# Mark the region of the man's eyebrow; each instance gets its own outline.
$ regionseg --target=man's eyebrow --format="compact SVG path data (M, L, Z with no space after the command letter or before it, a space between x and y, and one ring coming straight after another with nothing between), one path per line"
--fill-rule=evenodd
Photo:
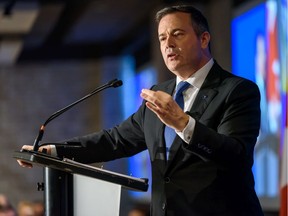
M172 32L179 31L185 31L185 30L180 28L176 28L175 30L174 28Z
M185 30L178 28L174 29L171 31L172 34L176 32L177 31L185 32ZM164 33L160 33L158 36L158 37L163 36L166 34Z

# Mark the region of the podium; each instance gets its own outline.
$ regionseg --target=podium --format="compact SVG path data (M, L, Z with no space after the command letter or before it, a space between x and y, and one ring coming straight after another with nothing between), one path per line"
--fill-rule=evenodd
M38 188L43 188L44 192L45 208L46 216L86 216L99 215L103 216L107 215L119 215L120 207L120 197L122 188L137 191L144 192L148 190L148 179L141 178L137 178L109 171L104 169L84 164L65 158L62 159L38 152L32 151L16 151L13 156L14 158L36 165L43 167L44 185L38 185Z

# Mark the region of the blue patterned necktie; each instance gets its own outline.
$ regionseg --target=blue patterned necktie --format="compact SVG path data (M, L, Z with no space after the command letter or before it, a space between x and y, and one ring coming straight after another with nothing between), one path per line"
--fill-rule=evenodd
M187 82L184 82L182 81L177 85L176 90L174 97L174 99L181 108L184 109L184 102L183 95L182 93L191 85ZM164 137L165 135L166 151L166 157L168 161L169 152L172 144L176 136L176 133L174 129L167 126L165 128Z

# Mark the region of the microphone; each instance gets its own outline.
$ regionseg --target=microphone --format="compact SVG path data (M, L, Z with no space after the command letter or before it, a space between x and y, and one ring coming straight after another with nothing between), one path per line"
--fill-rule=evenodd
M61 109L52 114L41 126L37 137L36 138L33 145L33 151L38 151L39 147L39 143L42 139L44 134L45 126L51 121L65 112L77 104L83 101L99 92L111 87L117 88L118 87L123 85L122 81L117 79L113 79L107 83L98 87L91 92L85 96L76 101Z

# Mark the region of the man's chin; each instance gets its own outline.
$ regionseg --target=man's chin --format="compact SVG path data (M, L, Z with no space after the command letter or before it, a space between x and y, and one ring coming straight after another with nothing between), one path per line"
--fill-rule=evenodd
M179 69L179 65L175 62L169 62L167 66L167 67L170 71L174 73L175 72Z
M181 71L181 68L179 64L169 64L168 67L169 70L176 75Z

